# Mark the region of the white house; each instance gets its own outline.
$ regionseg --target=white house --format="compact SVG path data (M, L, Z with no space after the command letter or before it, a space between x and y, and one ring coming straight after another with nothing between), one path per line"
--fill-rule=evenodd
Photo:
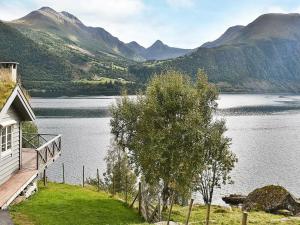
M0 62L0 209L6 209L12 201L21 194L31 185L35 182L39 174L45 171L47 167L59 157L61 153L61 135L22 134L22 123L26 121L35 121L35 115L31 107L25 94L17 81L17 69L18 63L12 62Z

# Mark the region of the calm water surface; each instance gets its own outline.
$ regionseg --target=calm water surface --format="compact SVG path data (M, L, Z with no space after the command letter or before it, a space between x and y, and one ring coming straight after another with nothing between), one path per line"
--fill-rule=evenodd
M267 95L225 94L220 96L219 105L219 110L216 117L226 119L228 130L227 134L232 140L232 150L238 157L239 161L232 173L232 177L235 183L225 187L215 195L215 203L222 204L220 197L229 193L247 193L255 188L270 184L277 184L285 186L291 192L300 198L300 96L288 95ZM32 104L38 117L37 122L41 133L59 133L63 135L63 153L61 158L50 167L48 174L51 180L62 181L62 172L61 163L65 162L66 181L70 183L81 183L82 166L85 165L87 177L95 177L97 167L103 173L105 169L104 157L111 140L108 109L110 105L115 103L118 97L83 97L81 98L55 98L51 99L33 98Z

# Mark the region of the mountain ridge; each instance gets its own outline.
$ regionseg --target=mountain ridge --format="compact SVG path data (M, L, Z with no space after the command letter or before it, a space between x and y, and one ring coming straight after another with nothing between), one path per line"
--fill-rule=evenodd
M47 33L51 33L56 35L70 42L74 42L82 48L84 48L89 51L94 52L100 51L118 55L131 59L138 59L139 57L132 50L127 47L125 43L121 41L116 37L112 35L104 29L100 27L92 27L84 25L77 17L65 11L61 12L58 12L53 9L49 7L43 7L39 9L34 11L33 11L21 18L13 21L9 24L19 29L29 29L42 31Z
M183 49L181 48L171 47L167 45L160 40L156 40L152 45L147 48L144 47L139 44L135 41L133 41L127 44L128 47L135 51L147 60L163 60L175 58L180 57L189 53L193 51L192 49Z
M207 42L201 45L200 47L204 47L208 48L217 47L225 44L229 42L229 41L234 39L245 26L239 25L235 25L237 26L233 26L227 29L220 37L213 41Z
M124 43L101 27L92 27L86 26L75 16L65 11L57 12L47 6L32 12L17 20L7 23L12 29L16 29L22 33L9 32L16 35L14 41L21 40L27 43L29 38L37 47L27 48L34 53L28 56L33 61L39 61L36 55L41 55L43 63L47 59L40 51L49 54L50 60L54 61L53 67L58 66L58 70L50 71L48 67L41 66L42 80L34 73L30 72L31 64L26 58L22 57L20 62L26 64L26 71L30 76L25 77L26 84L30 84L30 88L35 89L52 87L51 91L58 89L57 81L50 75L61 76L62 81L77 84L89 84L93 85L101 80L122 80L126 83L138 85L145 84L152 75L170 69L178 70L186 73L193 78L199 69L203 69L207 72L209 80L219 86L221 90L233 92L300 92L300 32L300 14L263 14L245 26L238 25L229 28L216 40L205 43L197 49L183 49L171 47L158 40L146 49L136 41ZM2 59L10 58L20 50L13 49L9 51L5 42L1 44ZM3 31L2 36L4 41L9 38ZM1 26L4 31L7 27Z
M201 47L217 47L223 45L235 44L240 43L249 43L247 42L263 39L275 39L277 38L293 40L300 40L300 29L299 31L300 23L300 14L296 13L290 13L286 14L282 13L269 13L267 14L263 14L247 25L245 26L237 25L229 28L217 39L213 41L204 43Z
M125 43L120 40L101 27L95 27L87 26L77 17L66 11L58 12L49 7L41 7L40 9L33 11L21 18L10 22L11 25L21 30L28 29L37 30L54 34L70 42L76 43L79 47L91 52L99 51L105 53L116 55L137 61L168 59L181 56L189 52L191 50L170 47L162 43L154 48L149 49L149 48L142 49L129 43ZM163 48L163 50L159 49Z
M198 69L203 69L207 72L209 80L218 85L221 90L233 92L295 92L300 93L300 53L300 14L265 14L262 15L246 26L229 29L215 41L203 45L195 51L188 55L168 61L150 65L146 64L137 67L131 66L130 71L146 80L153 74L158 73L167 69L175 69L186 73L195 78Z

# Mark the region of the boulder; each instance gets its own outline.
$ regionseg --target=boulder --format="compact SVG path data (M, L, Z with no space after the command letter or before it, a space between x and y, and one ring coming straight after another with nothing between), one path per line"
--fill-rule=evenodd
M248 211L255 210L262 210L271 213L275 213L281 210L286 210L290 212L294 215L298 214L300 211L300 202L291 194L284 188L280 186L271 185L260 188L256 189L248 195L244 202L243 209Z
M247 196L236 194L231 194L228 196L222 197L222 199L226 204L233 205L238 205L243 204Z

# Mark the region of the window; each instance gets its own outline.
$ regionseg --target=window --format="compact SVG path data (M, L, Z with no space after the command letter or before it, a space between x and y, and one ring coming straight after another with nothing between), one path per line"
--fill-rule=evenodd
M13 127L11 124L10 126L4 127L1 130L1 157L6 156L10 154L11 154L12 148L12 135Z

